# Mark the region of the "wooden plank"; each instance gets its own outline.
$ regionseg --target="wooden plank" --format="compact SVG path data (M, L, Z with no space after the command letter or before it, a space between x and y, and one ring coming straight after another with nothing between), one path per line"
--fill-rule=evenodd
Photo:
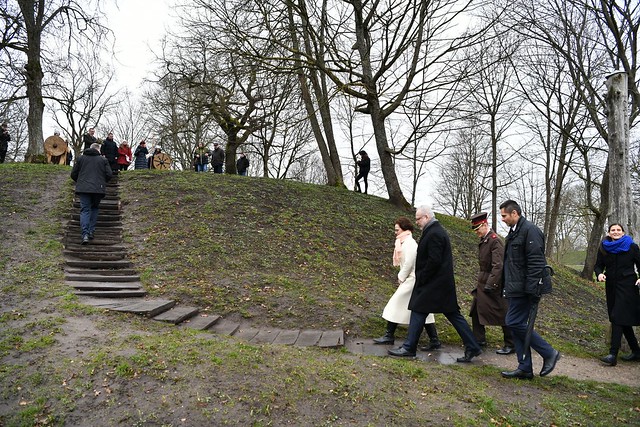
M316 330L304 330L300 332L300 333L295 343L296 346L315 346L319 341L322 335L322 331Z
M282 330L274 340L272 344L283 345L293 345L299 337L300 331L298 330Z
M181 306L174 306L174 307L152 318L155 320L176 324L177 324L198 314L199 309L195 307Z
M229 321L222 319L214 324L209 330L214 333L221 335L233 335L238 329L240 325L237 323Z
M171 300L142 300L144 301L137 302L115 309L117 311L145 315L149 317L153 317L171 308L175 305L175 301Z
M248 328L242 327L237 330L233 335L235 337L242 340L249 341L255 337L258 333L260 329L249 327Z
M79 290L119 290L132 289L137 290L142 289L140 282L131 282L127 283L119 282L90 282L72 281L68 281L64 283Z
M79 291L73 292L77 295L85 296L102 297L102 298L109 297L119 298L126 297L139 297L147 295L145 290L123 290L119 291L115 290L111 291L107 290L97 290L95 291Z
M73 282L73 281L90 282L135 282L139 284L140 276L138 275L104 275L94 274L89 272L82 274L65 274L65 280Z
M200 315L191 318L184 321L180 326L187 327L198 330L207 330L219 320L222 317L218 315Z
M317 345L317 346L325 348L333 348L340 347L344 345L344 331L340 330L333 330L331 331L323 331L322 335Z
M250 340L251 343L262 344L271 344L279 334L282 331L278 329L261 329L258 333L254 338Z

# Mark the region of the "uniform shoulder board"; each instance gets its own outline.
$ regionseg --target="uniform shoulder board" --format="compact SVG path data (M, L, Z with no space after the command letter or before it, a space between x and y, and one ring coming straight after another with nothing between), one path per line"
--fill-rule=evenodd
M491 238L495 239L496 237L497 239L497 234L493 233L491 236Z

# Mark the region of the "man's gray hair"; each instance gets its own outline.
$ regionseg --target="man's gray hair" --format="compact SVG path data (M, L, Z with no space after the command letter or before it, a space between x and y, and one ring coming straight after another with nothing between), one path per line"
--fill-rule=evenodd
M420 213L424 215L426 215L430 218L433 218L434 216L432 209L430 205L421 205L416 209L416 213Z
M96 149L94 150L100 151L100 149L101 145L98 143L92 143L90 147L92 149Z

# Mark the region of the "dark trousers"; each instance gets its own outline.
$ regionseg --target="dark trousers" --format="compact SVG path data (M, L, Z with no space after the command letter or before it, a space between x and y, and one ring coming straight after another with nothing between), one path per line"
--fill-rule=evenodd
M223 165L212 165L213 169L213 172L216 173L222 174L223 172Z
M478 342L486 342L486 327L480 323L479 317L476 309L470 313L472 321L472 327L474 336ZM503 331L504 346L514 347L513 338L512 334L508 327L504 326L501 326Z
M611 324L611 337L610 354L617 355L620 349L622 337L624 335L633 353L640 353L640 347L632 326L624 326L615 324Z
M94 233L99 212L99 206L100 202L104 196L104 194L85 193L78 193L80 201L80 223L82 235L88 235Z
M475 352L480 351L480 347L474 337L471 329L465 319L458 310L457 312L442 313L450 322L454 327L461 338L465 346L465 351L471 351ZM405 349L411 352L415 352L417 348L419 339L425 324L426 318L429 313L420 313L412 310L410 319L410 323L407 337L403 345Z
M525 349L524 345L531 305L528 297L513 297L509 299L509 306L505 321L507 327L512 331L517 356L519 362L518 369L528 373L533 373L533 368L531 358L531 347L545 359L553 357L555 353L554 348L538 334L534 330L531 337L530 348Z
M362 172L357 175L355 179L356 183L356 190L357 192L361 192L361 188L359 182L360 178L364 180L364 194L368 194L368 172L364 173L363 174Z

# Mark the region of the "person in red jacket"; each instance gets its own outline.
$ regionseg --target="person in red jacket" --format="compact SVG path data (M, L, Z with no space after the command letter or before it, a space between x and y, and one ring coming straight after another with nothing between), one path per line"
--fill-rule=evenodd
M118 148L118 156L117 163L120 171L127 170L131 162L132 158L132 152L130 147L127 141L123 141Z

